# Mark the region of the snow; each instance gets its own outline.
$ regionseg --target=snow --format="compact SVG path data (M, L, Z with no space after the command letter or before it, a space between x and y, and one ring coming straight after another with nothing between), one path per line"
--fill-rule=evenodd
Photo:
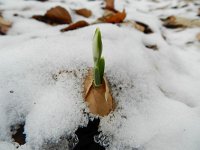
M105 117L101 118L100 129L103 133L109 137L110 145L107 149L112 150L131 149L135 148L139 150L199 150L200 146L200 91L200 55L199 50L200 44L195 39L196 34L199 32L199 28L193 28L182 30L174 30L163 28L160 19L158 18L174 14L189 17L196 18L195 13L198 7L193 2L189 3L190 13L187 12L187 7L176 9L171 8L178 3L178 0L170 1L160 1L161 3L146 0L136 1L123 1L115 0L116 9L122 10L125 6L127 14L127 19L136 20L148 24L154 32L153 34L144 34L136 29L124 26L120 27L110 24L103 24L93 25L80 29L63 33L59 31L66 25L55 26L53 27L29 18L35 14L43 14L48 9L59 4L64 7L73 9L83 7L91 9L94 13L92 17L86 21L92 22L104 12L101 9L101 1L66 0L66 4L58 0L47 2L5 0L7 1L0 0L1 3L0 8L7 19L13 21L13 25L6 36L0 36L0 68L1 72L0 77L0 150L20 150L49 149L49 147L45 148L45 144L59 142L60 137L73 135L75 131L80 125L87 125L88 119L84 112L89 112L82 97L83 83L88 68L92 66L92 37L96 28L99 27L102 33L103 47L103 52L106 62L106 68L105 73L111 85L111 89L113 96L117 103L115 111ZM20 146L13 142L10 127L20 123L25 123L26 143L25 145ZM73 14L73 10L69 9L74 22L83 17ZM157 52L144 46L156 44L158 48ZM67 142L60 144L58 149L63 150ZM18 17L13 16L14 13L19 13ZM166 40L163 39L162 35L166 36ZM181 5L188 3L183 1ZM159 8L166 6L164 10ZM192 44L186 44L192 41Z

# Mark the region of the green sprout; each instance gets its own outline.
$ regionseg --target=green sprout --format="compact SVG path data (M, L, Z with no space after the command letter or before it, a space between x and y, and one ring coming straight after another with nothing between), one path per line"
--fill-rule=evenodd
M99 28L97 28L94 35L93 40L93 55L94 65L94 69L93 67L94 74L93 79L94 77L94 83L96 87L100 86L103 82L104 71L105 65L105 61L103 57L101 57L102 51L102 46L101 33Z

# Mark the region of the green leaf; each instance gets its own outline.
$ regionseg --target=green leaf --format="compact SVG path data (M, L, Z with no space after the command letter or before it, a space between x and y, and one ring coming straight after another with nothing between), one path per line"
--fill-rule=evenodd
M94 82L95 86L100 86L101 84L100 75L99 68L95 67L94 70Z
M101 58L102 50L102 46L101 33L99 28L97 28L94 35L93 40L93 54L94 64L97 64L100 58Z
M101 57L102 51L102 46L101 33L99 28L97 28L94 35L93 40L93 52L94 68L94 82L95 86L98 86L102 84L103 80L105 65L105 61L103 57Z
M105 61L103 57L99 60L98 65L100 76L101 84L103 81L104 72L105 66Z

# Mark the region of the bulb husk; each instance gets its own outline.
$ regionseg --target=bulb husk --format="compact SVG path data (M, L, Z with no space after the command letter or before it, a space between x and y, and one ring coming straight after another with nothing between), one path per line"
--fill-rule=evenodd
M98 86L94 86L93 79L93 74L92 70L89 70L88 74L86 77L84 84L84 94L85 100L91 113L95 115L101 116L105 116L109 114L110 112L114 110L115 106L114 100L110 92L108 83L105 77L104 78L102 84Z

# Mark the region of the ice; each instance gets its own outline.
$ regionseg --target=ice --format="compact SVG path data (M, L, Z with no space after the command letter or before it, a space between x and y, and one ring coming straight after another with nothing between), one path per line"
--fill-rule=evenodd
M68 138L72 136L78 127L87 125L88 118L85 114L88 110L83 98L83 82L88 68L93 66L92 53L92 37L96 28L99 27L102 33L103 52L106 62L105 74L109 81L112 93L117 105L115 111L101 119L99 131L103 131L97 142L106 145L108 150L137 150L199 150L200 146L200 80L199 43L195 38L200 28L193 28L182 30L173 30L164 28L159 18L174 14L189 17L196 18L195 13L197 8L192 1L189 5L191 11L187 12L187 7L181 7L187 3L182 1L179 9L172 9L180 2L176 1L160 1L161 3L146 0L136 1L115 1L116 8L120 10L126 7L127 19L134 20L145 23L153 30L153 34L145 34L133 28L108 24L99 24L72 31L61 33L60 30L66 25L50 26L30 18L33 14L44 14L46 10L56 5L60 5L71 11L73 22L83 18L74 14L71 9L85 7L91 9L94 15L86 21L92 22L103 14L101 1L79 1L67 0L63 2L58 0L46 2L7 0L1 1L0 10L4 10L3 15L9 20L13 21L13 25L6 36L0 36L0 150L22 150L57 149L61 150L68 149ZM25 123L26 144L21 146L15 144L9 127ZM148 45L157 45L158 51L146 47ZM12 15L18 13L18 18Z

